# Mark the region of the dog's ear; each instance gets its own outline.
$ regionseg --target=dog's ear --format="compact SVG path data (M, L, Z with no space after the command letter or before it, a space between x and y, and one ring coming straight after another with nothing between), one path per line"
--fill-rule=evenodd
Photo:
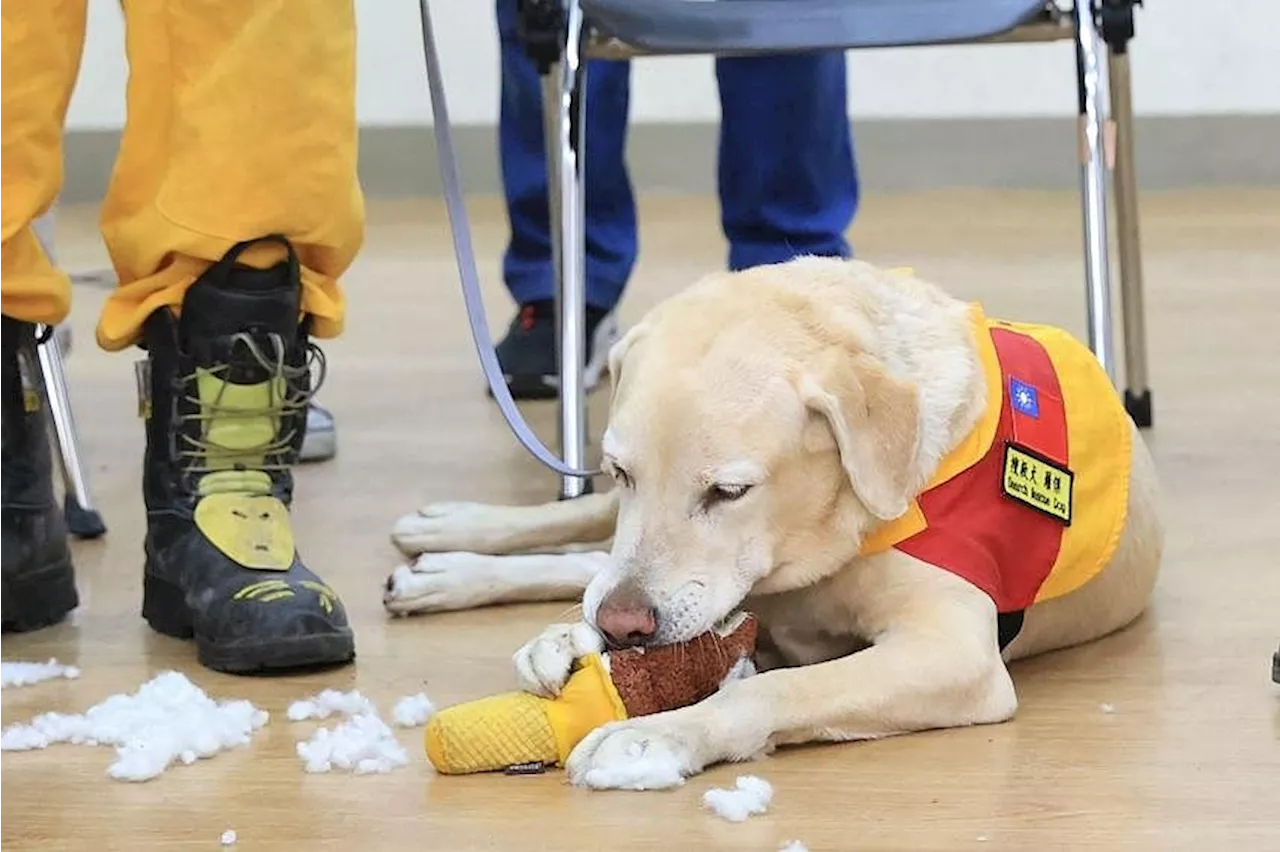
M915 388L889 375L881 365L863 355L853 354L839 347L830 347L803 371L798 382L802 401L809 410L824 418L835 440L841 461L855 494L873 515L882 520L892 520L907 511L916 479L919 426L919 402Z
M610 378L611 388L611 397L616 398L621 379L624 360L634 346L638 342L646 335L648 326L644 323L640 323L627 331L610 349L607 360L607 367Z

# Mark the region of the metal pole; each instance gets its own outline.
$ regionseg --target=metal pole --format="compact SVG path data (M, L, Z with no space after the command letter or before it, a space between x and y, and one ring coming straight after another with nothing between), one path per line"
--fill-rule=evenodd
M562 116L559 108L561 83L561 63L557 62L550 66L549 71L541 77L544 126L544 147L548 180L548 206L553 273L557 299L560 294L560 283L563 279L564 227L561 216L560 179L562 156L560 147Z
M65 364L58 336L54 333L42 344L36 347L51 421L62 461L62 469L66 489L81 509L91 513L96 512L88 484L81 453L65 376Z
M36 346L37 366L40 373L41 392L47 413L46 422L50 440L56 445L58 465L64 485L64 513L69 533L79 538L95 538L105 533L106 527L94 505L73 416L66 375L64 346L70 341L69 328L64 325L49 329L48 340ZM55 229L56 201L47 213L33 222L33 229L51 261L55 262Z
M1113 350L1106 192L1107 176L1113 153L1113 128L1106 113L1108 89L1107 65L1102 60L1102 41L1097 29L1091 0L1077 0L1075 7L1081 173L1084 227L1089 346L1115 384L1115 368Z
M1111 112L1117 128L1114 184L1122 311L1126 381L1126 404L1139 427L1148 427L1152 421L1148 372L1143 277L1133 134L1133 114L1129 56L1126 50L1118 50L1112 47L1108 58L1111 92Z
M580 470L586 467L587 424L585 382L585 211L584 160L586 63L583 48L584 31L582 10L577 0L569 0L566 9L566 43L562 56L551 77L559 83L555 96L554 138L547 141L558 159L552 191L552 209L558 212L557 235L553 235L553 246L559 245L557 268L557 300L559 363L559 433L561 456L566 465ZM581 496L590 489L590 479L562 475L560 497L564 499Z

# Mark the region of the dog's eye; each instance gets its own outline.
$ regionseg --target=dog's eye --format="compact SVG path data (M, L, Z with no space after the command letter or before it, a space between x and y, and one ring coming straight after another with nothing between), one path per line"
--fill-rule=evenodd
M752 486L745 484L717 484L708 489L706 497L706 504L711 505L718 503L731 502L741 499L751 490Z

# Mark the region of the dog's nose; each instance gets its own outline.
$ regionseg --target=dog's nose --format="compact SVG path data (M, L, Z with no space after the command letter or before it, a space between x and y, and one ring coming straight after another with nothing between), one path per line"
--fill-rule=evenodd
M646 596L633 589L623 588L609 595L602 603L596 615L596 625L611 645L618 648L647 645L656 634L658 625L657 612Z

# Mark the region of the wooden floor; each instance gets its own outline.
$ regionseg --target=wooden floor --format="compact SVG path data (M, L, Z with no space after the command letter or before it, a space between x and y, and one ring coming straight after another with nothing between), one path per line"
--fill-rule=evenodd
M111 530L103 540L75 546L83 604L72 623L3 642L4 660L57 658L83 667L83 678L3 692L5 725L54 709L78 712L167 668L182 670L216 697L248 697L274 716L250 747L134 785L106 779L111 749L68 746L3 756L3 845L9 849L166 850L215 848L224 829L238 831L240 849L535 850L773 850L795 838L814 850L927 849L1280 850L1280 699L1268 676L1280 632L1277 509L1280 503L1280 191L1231 191L1147 196L1143 203L1151 362L1158 425L1150 437L1163 475L1170 535L1164 571L1151 612L1130 630L1089 647L1035 659L1015 668L1022 709L1010 724L877 742L788 750L750 767L777 789L768 815L731 825L699 809L707 787L730 784L742 768L717 768L670 793L588 793L567 787L561 776L434 778L414 732L402 733L413 763L387 776L305 775L293 746L311 727L285 721L286 704L324 686L363 690L382 705L423 688L440 704L511 688L510 654L565 607L546 605L389 621L380 604L381 582L396 560L387 532L396 516L432 499L535 501L554 495L554 479L523 454L485 394L466 328L443 210L435 203L371 204L367 247L349 278L349 333L328 347L330 375L320 399L336 412L340 429L337 459L301 470L295 514L303 554L343 594L357 630L359 662L343 671L288 680L238 679L201 670L187 645L151 634L138 616L143 515L138 490L142 447L129 354L103 355L91 343L102 290L78 286L71 388L96 491ZM1083 334L1081 235L1074 195L958 192L866 200L853 236L859 254L877 262L909 265L1002 316L1057 322ZM724 261L715 205L708 199L649 198L643 202L643 256L623 312L628 323L649 305ZM494 200L472 203L494 326L505 326L510 308L496 285L505 219ZM72 271L106 265L90 209L64 211L59 250ZM529 407L545 437L554 438L549 406ZM602 394L592 404L596 434L603 420Z

